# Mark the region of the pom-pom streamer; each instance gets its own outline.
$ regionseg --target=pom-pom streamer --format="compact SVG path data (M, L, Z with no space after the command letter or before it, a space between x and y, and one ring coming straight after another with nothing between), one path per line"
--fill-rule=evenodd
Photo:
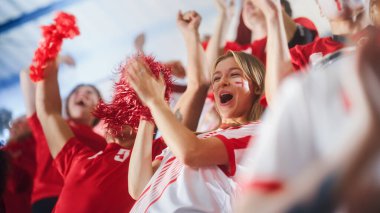
M62 45L63 39L67 38L71 39L80 34L79 29L76 24L75 16L63 12L59 12L54 20L53 24L41 27L42 31L43 37L39 44L39 46L35 52L32 62L30 66L30 77L34 82L44 79L43 71L46 67L48 61L57 57Z
M153 119L149 109L142 104L133 88L129 84L125 75L128 69L129 59L122 63L118 69L118 71L121 77L119 81L114 84L114 94L111 103L100 102L95 109L94 114L97 117L104 120L108 133L115 137L123 138L131 133L123 133L125 125L130 125L133 129L137 129L141 117L152 122ZM139 58L143 60L151 70L153 75L158 78L160 73L163 74L166 87L165 96L165 100L169 102L170 95L172 91L173 85L171 78L171 69L163 64L156 62L152 56L137 55L130 58L131 61Z

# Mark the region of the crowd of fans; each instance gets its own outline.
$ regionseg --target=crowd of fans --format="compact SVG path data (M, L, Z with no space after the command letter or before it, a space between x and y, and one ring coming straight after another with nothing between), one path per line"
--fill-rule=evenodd
M219 13L213 34L201 39L199 28L202 18L196 11L178 12L176 21L186 46L187 62L186 66L175 60L161 63L171 68L173 76L186 79L187 86L173 85L173 91L177 96L175 103L169 104L165 98L167 86L163 74L157 77L152 74L153 69L145 60L143 47L146 35L140 34L135 41L135 49L140 55L130 61L120 77L132 88L142 105L148 108L153 119L141 115L137 128L126 122L120 126L121 134L113 134L109 127L93 113L103 98L95 86L83 83L74 88L62 105L57 77L60 64L76 65L70 56L60 56L48 62L44 71L44 79L35 83L30 80L28 68L20 72L20 82L25 102L26 115L13 121L9 140L0 150L0 212L16 213L21 212L145 212L380 212L380 204L377 200L380 194L380 99L378 93L380 89L380 0L317 0L322 15L329 21L331 36L321 37L313 22L304 17L293 18L291 4L286 0L243 0L236 41L226 41L226 34L236 13L235 0L214 0ZM118 89L113 96L121 95Z

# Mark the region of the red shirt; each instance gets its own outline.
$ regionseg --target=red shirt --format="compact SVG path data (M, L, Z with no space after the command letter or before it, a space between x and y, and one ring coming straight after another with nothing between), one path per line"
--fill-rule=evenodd
M41 125L38 119L36 114L28 118L29 125L36 140L36 162L37 166L33 184L32 203L45 198L52 197L57 197L60 193L63 185L63 181L62 177L54 167L52 166L53 160L49 150L45 136ZM71 127L74 133L78 138L82 142L89 147L95 151L102 150L106 145L106 141L102 137L91 131L91 128L83 125L76 125Z
M294 22L300 25L301 25L306 28L315 32L317 37L319 36L318 30L317 29L314 23L309 19L305 17L300 17L293 19Z
M226 42L226 44L224 48L224 52L227 52L228 50L237 51L241 51L245 52L250 53L259 59L264 65L266 62L266 47L267 39L265 36L265 38L258 40L255 41L250 44L245 45L241 45L235 42Z
M31 135L16 141L8 142L6 146L1 149L9 154L10 158L10 168L9 175L7 181L6 189L3 196L6 212L31 212L31 205L30 200L33 187L33 178L36 166L35 161L35 141L32 135Z
M256 57L261 60L261 61L265 66L266 62L266 51L267 37L261 39L253 41L251 44L241 45L235 42L227 42L224 48L224 51L227 52L228 50L239 51L250 53ZM311 34L309 38L303 38L302 36L302 32L300 35L299 31L297 31L292 39L289 43L288 42L289 48L297 44L304 44L310 42L316 38L318 37L318 32L313 22L310 20L304 17L301 17L294 19L295 22L304 28L303 33L305 33L304 29L305 30L309 30L312 35ZM208 46L203 44L204 48Z
M71 138L66 144L55 159L55 166L64 178L65 184L55 207L54 213L65 212L129 212L135 201L128 195L128 173L131 150L123 147L115 143L109 143L104 150L97 153L80 143L75 138ZM153 158L163 149L162 140L154 141L153 152Z
M304 45L297 45L294 47L290 49L290 52L292 60L293 66L296 71L301 70L306 67L309 63L310 59L310 56L314 54L320 54L320 57L324 56L327 54L332 53L344 47L344 44L340 42L334 40L330 37L326 37L322 38L318 38L316 39L311 43Z

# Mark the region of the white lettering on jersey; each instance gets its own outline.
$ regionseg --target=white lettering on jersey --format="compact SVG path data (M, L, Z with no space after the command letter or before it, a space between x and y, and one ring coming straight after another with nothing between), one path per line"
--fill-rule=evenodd
M94 159L103 153L103 151L99 151L99 152L92 156L87 159Z
M128 157L130 153L130 150L121 148L117 154L115 155L114 159L115 161L124 162Z

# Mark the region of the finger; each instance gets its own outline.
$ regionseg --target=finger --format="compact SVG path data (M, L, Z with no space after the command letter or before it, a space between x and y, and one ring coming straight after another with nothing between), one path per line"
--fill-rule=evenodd
M195 11L191 11L191 18L195 19L195 18L199 17L199 14Z
M137 77L132 74L128 75L128 82L129 84L138 95L139 88L139 85L141 85L139 82L139 81L138 77Z
M163 73L160 72L157 80L158 80L159 84L160 83L166 82L164 81L164 77Z
M181 24L184 22L184 16L181 10L179 10L177 16L177 22Z
M137 72L128 72L127 74L128 82L137 82L138 81L138 77L136 73Z
M160 72L159 75L158 83L159 81L160 85L163 85L165 91L166 87L165 81L164 74Z
M150 68L146 63L144 59L142 57L138 59L139 71L140 74L145 76L146 77L147 75L151 76L152 74L152 72Z
M130 73L131 72L137 72L138 69L138 65L136 59L131 59L128 65L127 71Z
M149 66L145 60L141 62L143 63L141 64L144 69L145 69L145 73L149 75L149 76L153 76L153 74L152 70Z
M188 23L189 21L190 23L191 17L191 11L188 11L184 13L183 16L183 20Z

